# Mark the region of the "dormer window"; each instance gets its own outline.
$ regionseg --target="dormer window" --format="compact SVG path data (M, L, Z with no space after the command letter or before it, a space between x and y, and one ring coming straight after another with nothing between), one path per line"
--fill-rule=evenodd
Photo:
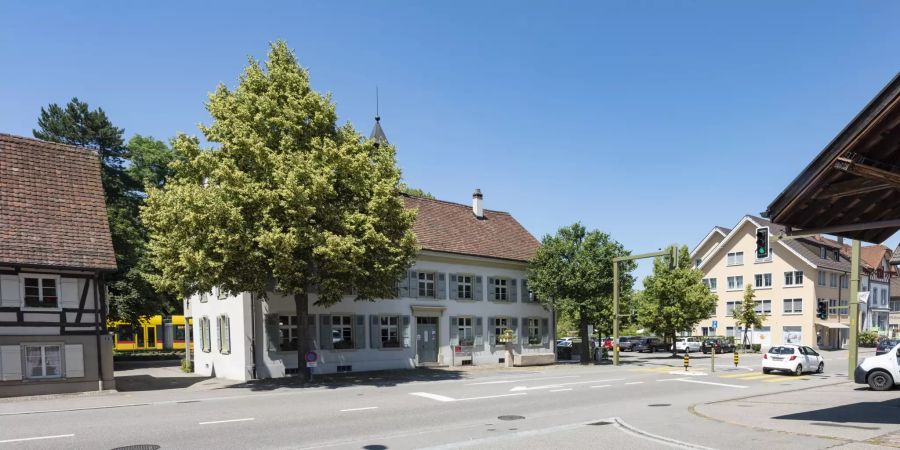
M820 257L823 259L827 259L828 257L828 248L824 246L821 246L820 249Z
M840 251L837 249L836 248L833 252L833 260L839 262L840 260Z

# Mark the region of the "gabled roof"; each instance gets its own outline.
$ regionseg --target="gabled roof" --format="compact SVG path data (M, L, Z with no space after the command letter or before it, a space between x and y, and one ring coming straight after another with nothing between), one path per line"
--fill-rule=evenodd
M19 266L33 266L101 270L116 270L116 264L106 210L99 157L93 150L0 133L0 264Z
M881 266L883 261L891 251L889 248L883 245L873 245L862 247L860 251L860 257L862 265L867 269L875 269Z
M723 237L727 236L730 233L731 229L719 226L714 226L712 230L703 238L699 244L697 244L691 252L690 255L693 259L696 255L696 252L701 248L711 239L717 234Z
M893 252L891 258L890 263L893 265L900 265L900 245L898 245ZM900 291L898 291L898 294L900 294Z
M720 232L723 236L726 235L731 232L731 229L729 228L724 227L720 226L715 226L714 229Z
M416 209L418 213L413 229L419 244L423 250L526 262L530 261L540 244L528 231L507 212L484 210L484 218L480 219L475 216L470 206L440 200L430 199L402 194L406 207Z

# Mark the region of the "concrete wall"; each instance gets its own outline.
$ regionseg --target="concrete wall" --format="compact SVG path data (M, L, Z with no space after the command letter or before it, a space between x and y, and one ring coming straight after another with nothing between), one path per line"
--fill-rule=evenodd
M250 293L244 293L234 296L218 297L216 289L206 297L206 301L200 301L200 296L192 296L191 301L193 320L193 349L194 371L199 374L237 380L248 380L252 378L252 364L250 356ZM219 330L216 318L221 315L227 315L230 323L230 353L224 354L219 348ZM209 351L204 351L201 339L200 322L202 317L208 317L210 325L210 340Z
M42 343L58 343L64 345L82 345L82 360L83 376L71 376L71 367L67 367L65 354L62 358L62 378L31 380L23 376L23 380L0 381L0 397L52 394L98 390L100 386L98 382L99 374L97 363L97 352L96 337L87 335L71 336L11 336L5 335L0 337L0 346L19 346L23 344ZM101 361L104 389L115 389L112 350L112 335L101 335ZM22 351L19 364L24 364L24 351ZM24 373L24 366L20 369Z

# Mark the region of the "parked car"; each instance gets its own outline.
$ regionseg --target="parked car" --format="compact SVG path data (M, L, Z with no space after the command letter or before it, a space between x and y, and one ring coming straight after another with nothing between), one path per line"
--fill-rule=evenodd
M575 338L567 337L566 338L562 338L558 340L557 341L557 347L567 347L571 348L573 345L573 339Z
M632 340L636 337L628 336L619 336L619 351L633 351L633 344Z
M895 386L900 385L900 342L887 352L876 356L865 358L856 368L854 374L854 381L859 384L868 384L872 390L881 391L885 391L890 389Z
M767 351L763 356L761 363L763 373L767 374L774 370L790 372L798 376L805 372L824 373L824 358L810 347L791 344L784 344L786 345L774 346Z
M735 344L723 338L710 338L703 341L701 350L705 355L711 352L714 347L716 352L717 353L722 353L733 352L735 349Z
M675 347L676 351L688 353L692 352L701 351L701 342L699 338L693 337L682 337L676 339L675 343Z
M877 344L875 356L877 356L888 353L892 349L900 343L900 339L895 339L893 340L889 339L885 339L881 341Z
M646 351L652 353L655 351L666 351L669 349L669 345L659 338L638 338L632 340L632 350L640 353Z

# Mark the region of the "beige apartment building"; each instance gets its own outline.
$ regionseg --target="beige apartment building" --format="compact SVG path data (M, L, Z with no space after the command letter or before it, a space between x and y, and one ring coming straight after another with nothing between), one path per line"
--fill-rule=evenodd
M770 256L764 259L756 258L756 229L769 226L771 236L783 232L782 228L764 219L747 215L732 229L716 227L698 244L691 254L694 265L704 273L704 283L718 296L718 304L714 314L699 324L692 334L707 336L734 336L739 342L745 334L735 323L733 313L736 306L742 303L745 286L749 284L755 288L755 309L766 317L762 326L747 333L749 342L767 347L784 343L793 343L826 349L846 348L849 329L847 311L850 262L842 253L840 244L826 239L808 238L776 241L770 238ZM817 318L817 308L820 301L827 305L828 315L825 320Z

